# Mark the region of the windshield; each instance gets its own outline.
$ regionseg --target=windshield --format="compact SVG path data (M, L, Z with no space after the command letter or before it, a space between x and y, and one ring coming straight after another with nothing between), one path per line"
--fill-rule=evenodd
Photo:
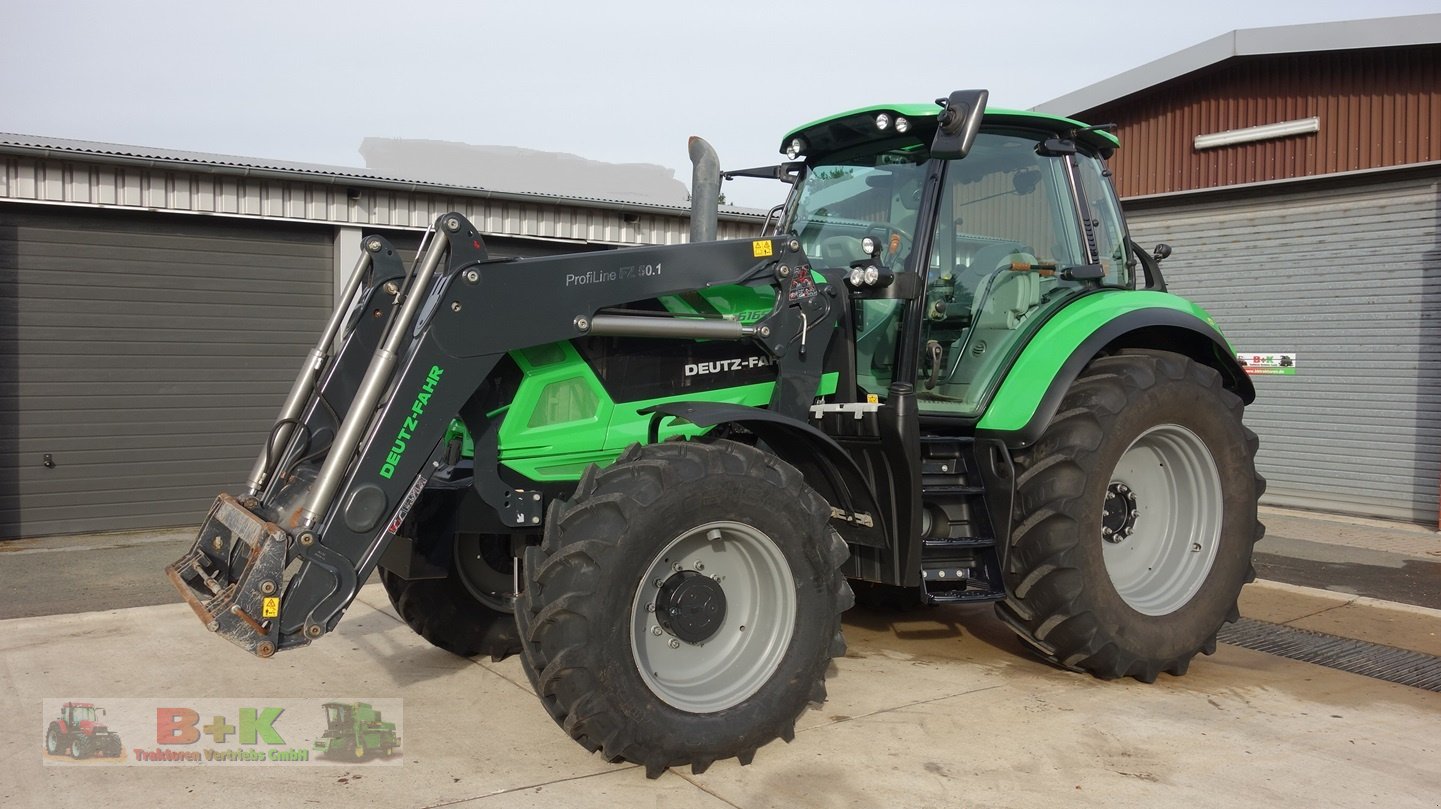
M881 250L881 262L894 267L902 265L911 251L925 172L926 150L914 147L813 166L807 173L783 229L797 234L807 255L816 267L842 268L867 257L862 247L862 238L870 236Z
M73 721L77 722L90 721L92 722L96 720L96 710L92 707L76 707L72 709L73 711Z

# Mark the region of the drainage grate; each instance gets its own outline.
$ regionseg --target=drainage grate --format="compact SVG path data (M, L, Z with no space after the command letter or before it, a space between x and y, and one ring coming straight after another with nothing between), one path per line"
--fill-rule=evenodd
M1235 623L1224 626L1217 636L1218 641L1299 661L1312 663L1381 680L1441 693L1441 657L1337 636L1319 632L1242 618Z

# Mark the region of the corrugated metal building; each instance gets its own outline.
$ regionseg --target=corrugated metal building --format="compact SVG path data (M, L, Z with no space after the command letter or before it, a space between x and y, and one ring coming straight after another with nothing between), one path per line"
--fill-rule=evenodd
M441 213L460 210L484 232L492 255L531 256L686 240L690 212L680 207L504 192L413 181L360 170L0 134L0 469L0 538L194 524L217 492L240 485L304 355L319 334L338 287L358 257L362 236L379 232L402 249L415 250L423 231ZM741 238L758 232L761 217L747 212L724 212L719 237Z
M1254 377L1259 396L1247 418L1263 440L1259 461L1271 503L1437 523L1441 466L1441 105L1441 14L1235 31L1036 107L1094 123L1117 123L1122 146L1111 162L1135 240L1147 245L1165 241L1176 251L1162 266L1172 289L1208 307L1242 355L1286 355L1291 365Z

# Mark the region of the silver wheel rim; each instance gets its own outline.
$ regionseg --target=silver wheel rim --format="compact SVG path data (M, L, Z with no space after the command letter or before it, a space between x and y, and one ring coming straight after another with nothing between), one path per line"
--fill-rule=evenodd
M780 548L766 534L747 524L720 520L692 528L667 544L655 557L638 584L631 611L631 645L634 662L644 682L657 697L673 707L693 713L709 713L733 707L756 693L777 670L793 636L796 612L796 590L790 568ZM661 627L653 611L661 584L682 571L693 571L710 577L720 585L726 600L725 616L713 634L698 644L683 641Z
M1115 590L1130 607L1143 614L1155 616L1167 615L1187 605L1204 584L1217 557L1223 508L1221 479L1214 460L1203 439L1180 425L1168 424L1151 428L1136 439L1122 455L1107 491L1114 493L1118 487L1134 492L1135 501L1126 536L1102 536L1103 561ZM1118 507L1113 496L1104 507L1107 511Z

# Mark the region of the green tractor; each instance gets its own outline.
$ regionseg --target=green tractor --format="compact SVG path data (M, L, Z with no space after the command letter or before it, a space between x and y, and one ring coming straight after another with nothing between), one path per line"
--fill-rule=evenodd
M1255 391L1211 317L1166 289L1158 264L1170 248L1143 249L1131 241L1104 162L1118 143L1104 128L1033 112L986 109L986 91L958 91L932 104L867 107L809 123L783 137L784 164L730 173L789 182L788 199L759 237L522 260L491 260L476 229L459 213L441 215L410 272L385 239L373 236L260 452L243 495L220 495L192 550L167 572L209 629L264 658L330 633L376 568L399 615L427 641L458 654L519 655L550 716L586 749L644 764L648 774L734 757L747 764L762 744L792 737L798 714L826 697L825 671L844 652L840 617L854 599L902 606L989 601L1029 649L1056 666L1107 678L1181 675L1236 611L1258 537L1256 438L1241 422Z
M367 703L356 703L352 704L329 702L323 705L326 715L327 726L320 739L315 740L314 748L328 758L347 758L359 760L371 753L389 758L400 745L394 723L383 721L380 712Z

